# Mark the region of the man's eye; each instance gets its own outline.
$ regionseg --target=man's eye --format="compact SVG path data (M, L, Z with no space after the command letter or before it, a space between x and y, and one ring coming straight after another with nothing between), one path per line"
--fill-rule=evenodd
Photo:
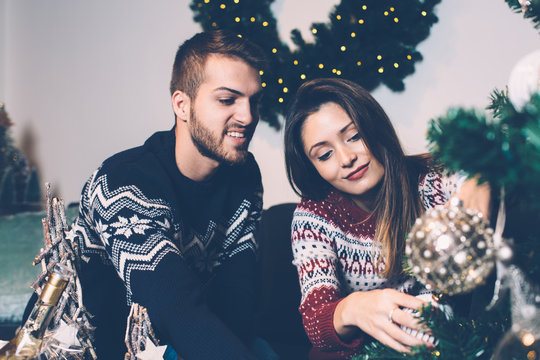
M353 136L348 139L349 142L353 142L359 140L360 138L360 137L359 133L355 133Z
M318 158L319 161L323 161L328 160L331 155L331 151L329 151L320 156Z
M218 100L221 104L228 105L232 105L235 101L235 99L233 98L225 98L223 99L218 99Z

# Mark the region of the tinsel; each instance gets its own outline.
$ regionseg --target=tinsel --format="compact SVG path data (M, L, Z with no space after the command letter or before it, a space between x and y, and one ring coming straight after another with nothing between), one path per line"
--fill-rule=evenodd
M66 219L63 200L59 198L51 198L49 184L47 184L47 217L42 220L44 235L44 247L34 260L34 265L41 264L42 272L32 285L39 296L45 284L46 275L57 263L61 263L73 271L73 275L62 295L55 310L55 314L44 336L41 355L47 359L63 359L68 360L97 359L93 346L93 333L94 329L89 322L90 315L84 306L82 290L78 275L78 264L81 259L77 249L77 243L70 238L71 234ZM70 337L66 342L66 334Z
M370 91L383 84L393 91L402 91L404 87L404 78L415 72L415 64L423 59L416 46L428 36L432 25L438 21L433 9L441 0L411 0L404 3L387 0L342 0L330 11L328 23L313 23L310 29L314 38L313 42L306 42L298 30L293 30L291 37L297 48L292 49L279 38L277 22L270 8L273 0L252 1L242 0L192 0L190 7L194 13L194 20L202 25L204 30L221 28L231 30L254 41L262 47L269 60L269 67L261 74L265 93L260 106L261 120L278 129L281 125L278 115L284 114L289 101L304 81L321 77L342 77L357 82Z

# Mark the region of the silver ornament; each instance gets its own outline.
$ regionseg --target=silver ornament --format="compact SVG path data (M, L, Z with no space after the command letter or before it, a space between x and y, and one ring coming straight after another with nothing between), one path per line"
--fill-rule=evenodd
M449 206L442 206L427 210L423 216L417 219L406 241L406 253L411 271L427 288L436 292L450 295L467 292L482 284L494 267L496 256L492 230L487 220L483 218L481 213L474 210L464 208L459 201L451 201Z

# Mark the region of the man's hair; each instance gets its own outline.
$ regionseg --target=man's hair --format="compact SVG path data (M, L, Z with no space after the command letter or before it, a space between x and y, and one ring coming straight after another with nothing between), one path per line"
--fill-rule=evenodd
M375 99L362 87L354 82L342 79L324 78L309 81L301 86L289 108L286 117L285 138L285 154L287 177L294 191L303 198L318 200L325 198L332 186L322 178L305 153L303 144L302 131L306 119L320 109L324 104L335 103L343 109L354 123L365 145L384 168L384 174L381 180L373 214L377 220L375 239L382 243L384 254L386 258L386 267L382 275L392 275L401 272L401 256L404 250L405 236L422 209L418 193L418 183L419 175L428 171L429 158L425 156L405 156L395 131L387 115Z
M179 90L185 93L192 99L194 98L200 85L204 80L204 68L209 55L215 54L238 59L244 61L256 70L263 70L266 64L266 60L262 49L252 42L246 39L226 30L212 30L214 31L202 32L197 34L180 45L175 57L170 85L170 90L171 96L175 91Z

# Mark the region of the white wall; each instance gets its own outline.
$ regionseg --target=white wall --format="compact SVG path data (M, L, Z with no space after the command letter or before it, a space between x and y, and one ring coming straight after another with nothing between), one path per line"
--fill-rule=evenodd
M31 143L34 149L30 155L38 164L42 181L50 181L58 193L68 202L77 201L83 183L103 159L123 149L141 144L153 131L171 128L173 121L168 92L168 83L174 55L179 43L200 30L200 26L193 22L188 0L163 0L152 2L143 0L87 1L59 0L0 0L0 19L6 30L0 29L0 102L4 101L14 124L13 132L17 145L27 147ZM504 0L444 0L437 8L439 23L433 26L430 37L419 46L425 61L418 64L415 74L406 79L406 92L393 93L383 87L373 92L392 119L408 152L425 151L425 133L429 119L441 115L452 105L486 107L490 93L495 87L503 89L514 64L526 54L540 47L540 36L529 21L511 11ZM265 207L297 199L290 189L285 177L282 148L282 134L260 123L251 147L260 164L265 188ZM272 6L284 41L293 27L299 27L307 38L310 23L325 20L329 11L340 0L276 0Z
M6 72L5 59L5 54L6 50L5 41L6 36L5 31L7 27L6 5L5 0L0 0L0 103L4 102L5 96L5 86L6 82L5 77Z

